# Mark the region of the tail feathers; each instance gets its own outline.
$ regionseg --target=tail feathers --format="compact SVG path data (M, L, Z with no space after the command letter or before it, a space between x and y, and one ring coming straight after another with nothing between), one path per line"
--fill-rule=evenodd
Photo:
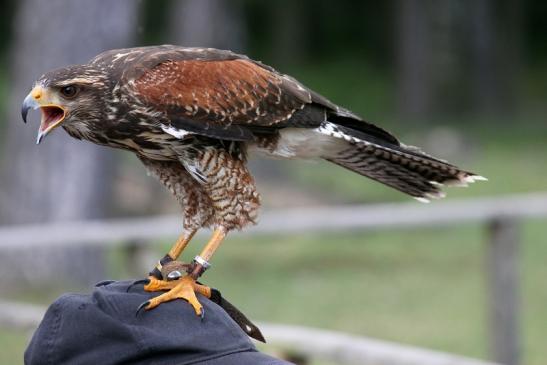
M363 133L355 132L347 128L330 124L331 134L335 137L342 138L348 142L348 148L339 151L333 156L326 157L325 159L352 171L382 183L395 189L412 196L418 200L423 202L444 197L445 193L441 190L443 186L465 186L469 183L487 179L483 177L461 169L444 161L430 156L413 147L383 143L374 138L374 142L368 141Z

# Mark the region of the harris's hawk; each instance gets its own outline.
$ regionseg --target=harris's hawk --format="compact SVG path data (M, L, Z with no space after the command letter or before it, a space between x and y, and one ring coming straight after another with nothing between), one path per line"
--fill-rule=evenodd
M389 132L364 120L350 111L334 104L291 77L278 72L270 67L233 52L208 48L187 48L169 45L113 50L98 55L86 64L69 66L48 72L37 80L21 107L24 121L30 108L41 108L42 117L37 143L59 125L71 136L98 144L132 151L139 157L150 173L158 178L173 194L183 207L184 231L172 248L152 272L145 288L150 291L168 290L145 304L145 309L151 309L163 302L178 298L187 299L199 316L203 312L194 292L210 295L210 289L195 282L209 266L210 259L228 233L235 229L241 229L256 222L260 201L252 176L247 168L247 155L258 154L278 158L324 159L398 190L422 201L443 196L442 185L463 185L483 178L401 143ZM187 275L178 280L166 281L161 272L162 265L178 258L197 230L204 227L214 228L213 236L190 266Z

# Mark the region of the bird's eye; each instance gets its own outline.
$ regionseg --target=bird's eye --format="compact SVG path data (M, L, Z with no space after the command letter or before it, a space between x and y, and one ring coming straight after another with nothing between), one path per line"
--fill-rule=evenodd
M76 86L72 85L67 85L69 86L65 86L60 89L62 95L66 98L72 98L76 96L79 90Z

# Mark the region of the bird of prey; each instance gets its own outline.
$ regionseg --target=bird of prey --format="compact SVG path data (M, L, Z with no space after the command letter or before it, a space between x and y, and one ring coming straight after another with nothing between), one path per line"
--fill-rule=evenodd
M48 72L37 80L22 105L22 116L25 121L29 108L41 109L41 119L37 143L59 125L71 136L101 145L128 150L136 154L150 173L159 179L181 204L184 216L182 233L172 248L151 272L145 290L165 292L142 305L146 309L151 309L164 302L179 298L187 300L199 316L204 312L194 292L210 296L210 288L195 282L210 265L210 259L228 233L256 223L260 201L253 178L247 167L247 157L254 154L287 159L323 159L389 186L422 201L443 196L442 185L463 185L484 178L426 154L415 147L404 145L393 135L311 90L293 78L266 65L230 51L207 48L187 48L169 45L158 46L111 50L98 55L85 64L68 66ZM170 281L161 274L161 266L178 258L199 228L213 228L213 235L199 255L194 258L186 276Z

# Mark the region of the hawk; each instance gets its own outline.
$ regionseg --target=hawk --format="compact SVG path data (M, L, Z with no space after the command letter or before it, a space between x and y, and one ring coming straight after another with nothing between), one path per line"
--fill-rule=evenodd
M166 291L142 305L144 309L151 309L164 302L179 298L187 300L199 316L204 314L195 292L210 296L210 288L195 282L210 265L210 259L228 233L256 223L260 201L253 177L247 167L247 157L253 155L290 159L323 159L389 186L422 201L443 197L442 185L463 185L484 178L426 154L415 147L406 146L390 133L326 99L293 78L250 58L228 51L209 48L188 48L169 45L112 50L97 55L86 64L69 66L48 72L37 80L21 107L24 122L30 108L42 110L37 143L60 125L70 136L101 145L128 150L136 154L151 174L158 178L180 203L183 211L183 230L177 241L150 274L145 286L146 291ZM199 228L213 228L213 236L188 267L187 275L170 281L161 270L167 263L177 260Z

